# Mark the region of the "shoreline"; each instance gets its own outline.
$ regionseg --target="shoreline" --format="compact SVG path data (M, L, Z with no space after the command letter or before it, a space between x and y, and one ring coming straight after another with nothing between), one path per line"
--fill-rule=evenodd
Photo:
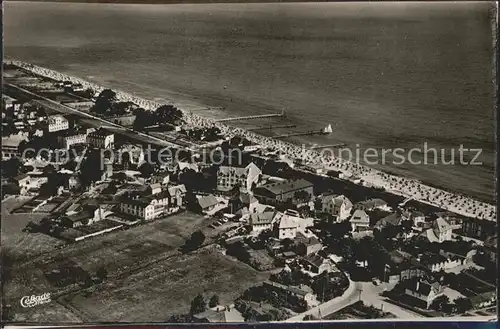
M260 146L272 149L292 160L300 160L306 165L320 167L325 169L338 171L352 177L351 181L358 179L362 180L369 186L382 188L391 193L411 198L464 216L493 221L496 221L496 209L495 205L457 193L447 191L443 189L427 185L421 181L400 176L363 165L352 163L340 158L329 156L320 157L320 153L313 150L307 150L299 145L265 136L240 128L227 125L193 113L193 109L186 108L181 102L170 101L162 103L145 99L119 90L113 89L116 93L119 100L133 102L147 110L153 110L164 104L170 104L176 106L183 112L187 124L194 127L218 127L226 137L241 136ZM46 68L16 60L4 60L4 63L12 64L40 76L58 80L66 80L81 84L86 88L93 88L97 93L108 88Z

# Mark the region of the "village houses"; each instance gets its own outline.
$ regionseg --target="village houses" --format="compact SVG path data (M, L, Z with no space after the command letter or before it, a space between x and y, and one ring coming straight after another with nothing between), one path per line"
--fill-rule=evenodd
M273 225L276 221L276 212L274 211L266 211L268 212L258 213L254 213L250 214L249 221L249 223L252 229L252 232L257 233L259 233L265 230L272 230L273 226Z
M124 197L120 203L120 211L126 214L138 217L146 221L152 220L156 218L177 212L182 206L185 193L185 187L179 186L174 189L163 189L160 184L154 184L147 189L149 193L145 194L135 193L126 197Z
M409 296L413 297L421 303L424 307L428 309L431 305L435 298L443 294L443 288L438 282L431 283L427 281L420 278L417 278L412 280L408 280L406 283L405 293Z
M47 128L48 132L55 132L69 129L69 122L64 116L60 115L52 115L48 117Z
M257 187L254 192L255 197L262 203L274 205L285 203L290 201L294 204L298 204L302 202L297 196L302 193L312 196L313 194L313 184L303 179L298 180L290 180L279 182L274 182Z
M87 137L87 143L91 146L95 148L102 149L106 149L113 148L114 146L114 134L106 131L105 129L100 129L95 131L88 134Z
M296 237L298 228L298 223L300 219L299 215L288 210L281 217L279 225L279 240L289 239L293 239L292 240Z
M221 192L227 192L233 189L237 185L239 185L241 190L246 192L250 192L253 186L255 186L258 182L262 173L260 169L253 163L251 163L243 168L239 167L225 166L220 166L217 173L217 190Z
M350 220L350 221L353 233L354 232L369 228L370 226L370 221L369 217L366 213L365 211L357 209L353 214Z
M327 195L322 197L322 212L328 214L332 216L334 222L340 222L348 219L353 208L352 202L346 197L342 195Z

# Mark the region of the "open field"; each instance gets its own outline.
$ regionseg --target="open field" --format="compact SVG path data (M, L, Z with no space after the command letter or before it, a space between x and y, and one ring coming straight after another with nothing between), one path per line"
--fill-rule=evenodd
M128 321L165 321L173 314L185 313L189 311L190 302L197 294L202 293L208 298L215 293L219 295L222 304L231 302L247 288L267 279L267 274L260 273L248 266L224 256L213 250L205 250L193 254L176 256L156 263L138 272L119 280L113 280L105 283L92 292L82 291L62 297L61 302L73 309L85 320Z
M41 253L49 251L64 243L47 235L39 233L27 233L22 231L30 221L38 224L47 214L37 213L24 213L20 214L14 213L10 213L11 210L19 207L23 203L28 199L21 197L13 197L2 202L1 217L2 217L1 236L2 252L4 256L8 253L9 259L24 260Z
M210 242L210 229L205 227L209 224L201 215L185 212L168 217L73 244L64 244L60 241L42 234L23 233L25 241L40 242L39 251L28 256L13 253L13 249L9 255L10 262L4 288L5 300L12 306L19 318L40 319L47 308L39 308L39 312L19 307L19 299L25 295L51 293L54 300L60 299L68 300L70 306L53 315L55 320L66 321L77 318L98 321L98 315L106 314L107 319L126 320L150 319L166 320L170 314L186 310L192 297L199 292L217 292L223 302L229 302L241 292L267 274L260 274L248 266L216 253L200 256L195 253L191 255L181 255L178 249L189 235L196 230L201 229L207 233L206 243ZM83 284L87 278L95 277L96 270L104 266L109 275L102 288L94 286L84 291ZM16 230L22 231L29 219L24 218L24 224L14 219L20 215L11 215L5 222L12 223L4 233L11 241ZM102 311L103 304L106 299L110 299L107 307L117 306L115 310ZM83 298L81 294L88 294L89 289L95 289L91 296ZM17 247L15 239L8 244ZM122 312L135 308L138 312ZM136 306L126 305L127 302ZM99 306L99 310L93 308Z

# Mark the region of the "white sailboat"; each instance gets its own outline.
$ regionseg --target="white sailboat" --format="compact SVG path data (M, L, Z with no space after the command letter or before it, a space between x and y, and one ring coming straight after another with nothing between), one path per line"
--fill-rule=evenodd
M324 131L322 132L327 133L332 133L333 131L331 124L330 124L322 130Z

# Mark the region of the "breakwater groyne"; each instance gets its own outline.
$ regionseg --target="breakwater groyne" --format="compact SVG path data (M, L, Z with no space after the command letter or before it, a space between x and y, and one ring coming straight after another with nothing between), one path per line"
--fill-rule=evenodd
M187 125L193 127L218 127L225 136L230 137L241 136L252 142L290 159L298 161L316 168L321 167L327 170L335 170L343 173L347 179L367 185L382 188L392 193L408 197L465 216L487 220L496 221L496 207L491 204L476 200L467 196L449 192L433 187L424 184L420 181L394 175L333 156L333 152L322 152L312 149L269 137L264 136L248 130L227 125L221 122L194 114L177 105L174 100L168 103L182 110ZM60 81L69 81L82 84L84 88L89 88L98 93L107 88L97 84L74 77L46 68L15 60L6 60L5 63L14 65L40 76ZM147 110L154 110L164 104L142 98L129 93L114 89L119 100L132 102Z

